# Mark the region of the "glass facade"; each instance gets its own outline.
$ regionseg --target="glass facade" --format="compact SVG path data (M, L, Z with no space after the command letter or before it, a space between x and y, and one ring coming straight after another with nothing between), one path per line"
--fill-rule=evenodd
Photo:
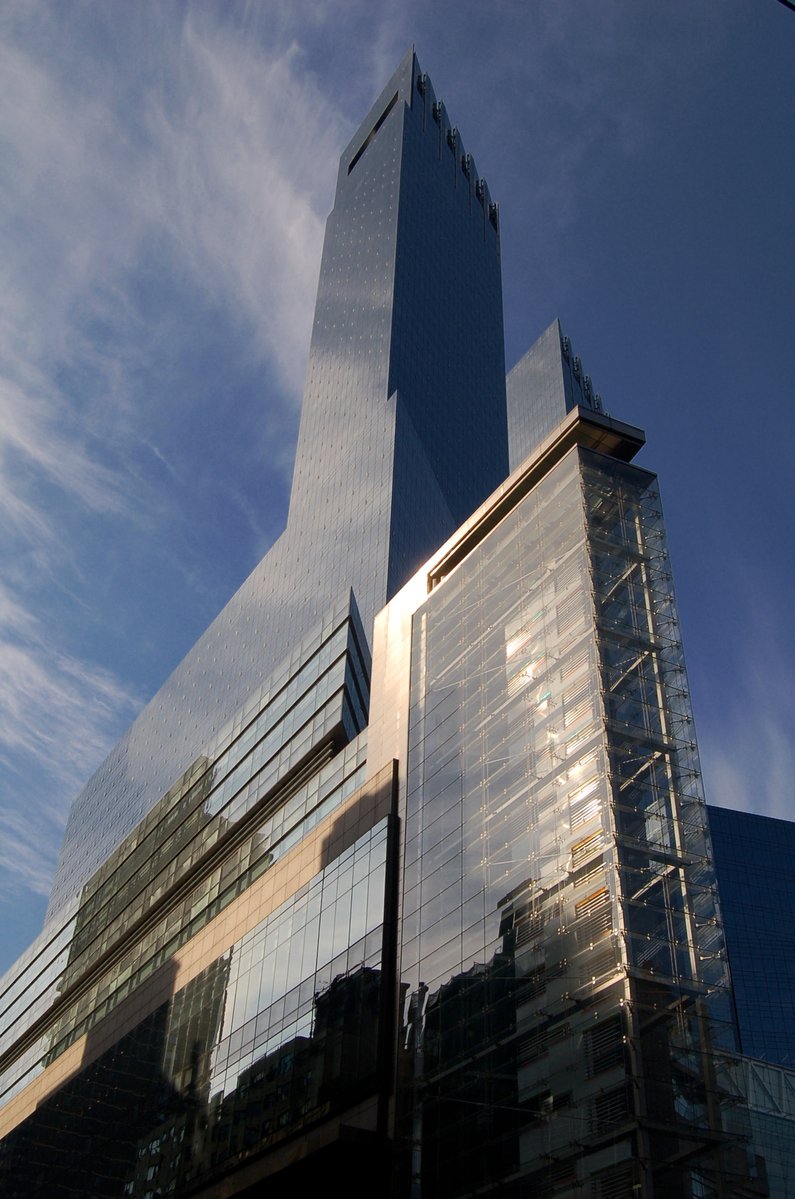
M72 806L47 918L62 914L91 874L222 731L287 654L300 644L352 590L367 646L376 612L445 537L502 481L508 468L499 236L496 208L412 53L407 54L342 155L334 207L327 223L288 521L285 532L143 712Z
M230 1162L238 1166L250 1151L259 1152L373 1098L386 1065L389 966L384 961L384 931L389 859L394 853L390 776L381 781L377 805L369 805L370 829L355 839L340 837L334 854L334 815L320 826L329 862L162 1003L157 1001L163 989L139 996L139 1005L157 1005L128 1030L129 1014L117 1014L109 1048L103 1051L103 1021L93 1024L98 1043L84 1045L82 1071L38 1105L34 1113L4 1140L0 1154L0 1179L3 1195L83 1199L87 1196L148 1196L172 1194L212 1178ZM247 903L267 910L269 897L262 891L247 895ZM164 965L166 988L176 983L172 957ZM355 812L363 797L356 793L347 810Z
M795 1070L795 890L791 881L795 856L795 823L711 806L709 813L742 1049L744 1054Z
M0 1048L0 1098L9 1099L130 995L300 839L363 779L364 751L353 739L364 729L369 696L369 662L361 648L362 631L354 610L340 606L232 720L223 735L161 799L86 882L66 929L36 960L6 992Z
M286 1196L342 1178L348 1195L422 1199L501 1195L502 1199L739 1199L784 1194L790 1109L787 1072L776 1074L779 1102L764 1107L765 1079L741 1058L656 478L628 464L644 435L608 417L556 321L509 376L506 418L497 206L412 51L403 61L344 152L325 243L288 525L283 535L74 802L44 933L0 984L0 1192L14 1199ZM727 912L746 902L730 889Z
M750 1121L752 1146L757 1156L759 1177L766 1185L770 1199L788 1199L792 1189L792 1180L795 1175L795 1072L757 1059L743 1056L727 1061L724 1075L729 1091L738 1101L738 1108Z
M795 823L710 805L708 811L742 1055L726 1062L730 1091L741 1098L751 1123L751 1143L759 1157L772 1199L788 1199L795 1174L795 897L792 882L792 862L795 855Z
M415 1088L404 1117L415 1147L411 1167L416 1193L435 1196L472 1194L710 1195L714 1186L750 1186L753 1172L740 1139L730 1139L717 1047L735 1048L735 1028L708 841L655 479L647 473L581 449L571 451L439 585L413 615L405 829L401 976L410 993L404 1032Z

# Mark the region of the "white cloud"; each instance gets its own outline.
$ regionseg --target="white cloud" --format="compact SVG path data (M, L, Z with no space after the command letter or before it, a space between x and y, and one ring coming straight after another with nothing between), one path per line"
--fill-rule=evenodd
M188 92L175 96L156 94L147 98L145 117L150 152L140 184L140 202L193 275L196 285L216 294L221 302L233 305L250 324L261 350L276 366L286 388L297 399L302 388L326 204L330 202L339 135L333 111L301 67L299 51L295 45L270 58L255 45L189 17L183 30L180 51L182 72L192 80Z
M212 20L212 10L188 10L183 23L166 23L149 72L160 84L138 81L134 50L153 54L152 45L133 46L123 78L66 35L58 59L35 54L30 35L0 49L0 69L12 100L0 116L0 133L7 164L0 180L7 221L3 235L4 281L0 309L5 344L16 348L17 359L53 365L89 356L107 370L101 340L87 338L86 325L127 324L136 338L146 317L130 302L127 277L147 255L159 257L174 276L188 276L194 288L233 308L251 330L254 350L272 360L293 402L301 393L325 210L331 198L340 127L333 111L303 67L295 44L271 51ZM37 18L52 26L58 10L43 8ZM68 13L60 31L68 35Z
M28 778L21 780L17 796L6 796L0 807L0 894L16 891L21 884L45 894L66 815L66 801L110 747L123 724L139 708L141 700L106 670L63 654L48 638L37 621L5 587L0 589L0 760L12 781L22 765Z
M167 379L162 394L152 394L145 360L155 346L177 334L182 351L191 349L191 329L179 328L180 313L152 311L151 302L170 284L235 317L239 352L262 364L276 384L263 425L272 438L290 425L302 388L325 212L331 201L340 130L335 111L306 70L289 35L287 7L272 38L254 37L223 8L151 9L146 20L135 7L32 4L8 5L0 16L0 67L6 100L0 111L0 465L0 554L6 562L0 600L0 767L9 782L0 803L0 861L7 889L45 892L69 801L141 703L133 688L79 652L66 652L57 621L65 568L81 570L68 536L85 521L84 538L90 538L92 513L108 521L152 524L172 502L165 478L179 473L157 446L158 412L191 421L191 389ZM169 468L154 481L138 473L134 456L145 448ZM289 442L271 447L286 480L292 451ZM135 293L142 272L146 272L152 295ZM36 616L43 595L54 626ZM183 572L189 579L195 565L186 557Z
M90 508L101 510L119 507L116 483L111 472L91 456L73 433L69 435L58 427L58 397L49 381L40 374L35 378L34 364L24 363L24 387L10 373L0 379L0 508L5 518L7 533L9 525L41 538L52 534L52 514L26 493L24 475L40 475Z

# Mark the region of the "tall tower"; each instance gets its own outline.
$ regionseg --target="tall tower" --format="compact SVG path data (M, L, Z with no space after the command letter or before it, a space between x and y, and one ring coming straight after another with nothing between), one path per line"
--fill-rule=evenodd
M139 717L72 806L47 918L75 896L89 875L218 734L272 670L339 604L351 601L362 622L365 657L375 614L433 549L506 476L508 463L498 210L411 50L404 58L342 155L333 212L328 217L287 529Z
M287 532L299 548L305 595L319 591L315 617L352 581L365 625L418 565L504 477L508 469L498 217L486 186L411 52L390 79L341 157L334 208L327 224Z

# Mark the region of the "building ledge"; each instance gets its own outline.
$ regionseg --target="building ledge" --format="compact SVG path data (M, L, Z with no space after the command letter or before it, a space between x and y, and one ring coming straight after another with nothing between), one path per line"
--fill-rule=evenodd
M426 567L428 592L434 589L483 539L549 472L573 447L580 446L612 457L623 462L630 462L645 443L645 435L642 430L586 408L576 407L559 425L459 529Z

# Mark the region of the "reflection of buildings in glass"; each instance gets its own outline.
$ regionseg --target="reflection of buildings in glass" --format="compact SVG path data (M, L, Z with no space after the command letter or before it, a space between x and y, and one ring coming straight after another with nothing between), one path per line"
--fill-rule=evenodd
M236 1086L213 1104L209 1139L212 1161L226 1156L238 1159L248 1151L270 1147L351 1106L374 1091L377 1085L378 1054L380 1033L381 973L361 965L348 975L336 978L327 989L315 996L311 1033L288 1041L241 1072Z
M164 1194L216 1173L232 1160L239 1165L252 1153L256 1155L302 1133L350 1105L375 1088L378 1059L381 978L379 972L361 966L348 976L341 976L315 998L311 1034L290 1039L240 1072L234 1087L210 1097L212 1087L211 1046L217 1043L221 1014L213 1002L216 992L222 1003L230 980L226 977L217 993L213 978L203 980L193 1005L193 1019L169 1029L170 1052L166 1073L175 1091L168 1115L160 1126L148 1130L136 1153L136 1168L125 1193L139 1196L156 1187Z
M222 1020L229 979L230 959L226 957L218 960L191 985L179 992L165 1010L166 1028L160 1069L163 1081L160 1102L149 1115L144 1135L135 1145L132 1157L133 1167L121 1193L130 1195L167 1194L196 1174L195 1164L208 1131L208 1106L211 1077L208 1049L216 1040ZM118 1083L124 1084L123 1074Z
M486 1185L496 1176L515 1173L518 1168L517 1140L519 1107L517 1059L517 982L509 915L503 931L505 950L496 952L488 964L476 963L429 994L422 985L412 996L407 1029L415 1087L412 1122L419 1136L414 1158L415 1179L431 1194L442 1196Z
M576 410L513 476L492 507L484 506L426 569L432 590L406 589L390 607L405 606L412 633L408 735L403 972L425 1004L426 1044L418 1061L415 1167L429 1194L460 1194L480 1170L484 1187L522 1176L527 1186L612 1188L683 1197L719 1178L737 1188L752 1184L753 1165L728 1129L736 1126L735 1104L718 1077L715 1050L734 1048L734 1026L697 773L655 479L621 461L641 440L637 430ZM467 1031L467 1064L453 1070L454 1053L438 1062L438 1044L452 1044ZM512 967L504 981L510 1000L486 994L510 944ZM471 1153L478 1111L496 1158ZM482 996L478 1024L466 1019L461 1004L471 991ZM498 1033L489 1020L501 1001L510 1008ZM504 1087L499 1103L486 1087L493 1078Z
M230 1161L240 1164L248 1154L272 1147L351 1107L376 1088L381 1042L381 973L360 966L314 997L311 1033L287 1041L240 1072L235 1086L210 1097L213 1087L212 1047L218 1044L232 968L232 953L218 961L62 1089L5 1143L16 1162L52 1138L60 1170L47 1181L47 1196L170 1194L220 1170ZM13 1169L5 1178L9 1194L30 1184L24 1171L19 1182Z
M319 1124L372 1102L390 1045L383 1026L386 997L380 969L388 822L382 820L361 838L352 825L353 843L334 855L296 901L289 901L182 988L169 987L174 996L98 1056L87 1053L84 1071L42 1102L35 1113L6 1138L0 1172L10 1195L19 1176L20 1194L35 1194L37 1184L19 1163L40 1158L36 1146L52 1143L52 1155L70 1146L63 1168L55 1178L45 1170L47 1197L130 1194L167 1193L209 1176ZM323 909L332 926L314 928L314 972L286 992L273 986L281 967L257 956L257 940L278 944L287 926L306 957L312 939L299 933L301 898L305 899L304 919ZM255 1002L256 1016L247 1022L235 1003L242 988L247 993L255 980L276 1000L267 1007ZM113 1144L112 1167L94 1162L95 1144ZM338 926L340 913L346 912L346 933L357 925L363 934L351 944ZM107 1023L121 1019L118 1009L91 1033L100 1042Z
M497 209L430 83L410 52L345 150L327 230L288 529L92 779L73 809L44 934L4 982L0 1071L0 1177L5 1194L52 1199L122 1196L287 1194L344 1175L350 1196L559 1195L611 1199L763 1196L766 1155L771 1195L785 1195L787 1103L774 1113L745 1099L769 1077L736 1054L735 1023L656 480L629 463L643 442L642 432L609 417L556 321L509 374L505 407Z

